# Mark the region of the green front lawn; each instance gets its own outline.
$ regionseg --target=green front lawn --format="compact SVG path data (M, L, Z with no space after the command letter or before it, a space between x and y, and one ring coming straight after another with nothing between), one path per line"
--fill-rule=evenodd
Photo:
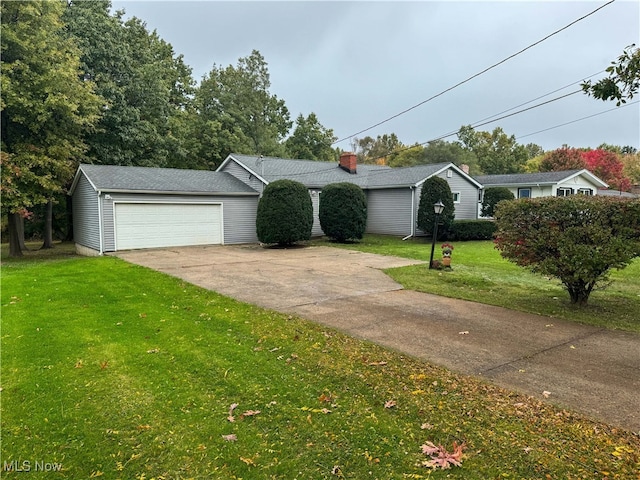
M356 479L458 478L462 479L635 478L640 467L640 438L536 401L349 337L306 321L241 303L165 275L109 257L51 259L40 262L4 262L2 272L1 452L2 478L21 478L24 473L6 471L12 466L31 468L29 478L110 479L295 479L349 478ZM429 441L451 450L454 442L467 444L461 468L432 472L420 464L426 460L420 446ZM464 259L463 247L454 251L454 258Z
M426 265L403 267L389 270L385 272L408 289L499 306L521 311L565 319L603 327L640 332L640 257L623 270L613 270L610 283L605 289L592 292L588 307L581 308L570 304L568 294L557 280L535 275L501 257L491 241L474 241L470 242L451 242L454 246L452 257L452 271L429 270ZM420 238L404 241L395 237L367 235L361 242L343 245L322 240L313 243L376 253L429 261L431 250L431 241L427 238ZM434 258L441 259L440 242L436 246Z

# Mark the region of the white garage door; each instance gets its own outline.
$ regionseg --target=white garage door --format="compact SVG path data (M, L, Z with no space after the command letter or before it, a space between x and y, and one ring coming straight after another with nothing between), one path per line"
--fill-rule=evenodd
M152 203L115 203L115 230L116 250L178 246L214 244L221 244L223 240L222 227L222 206L218 204L174 204Z

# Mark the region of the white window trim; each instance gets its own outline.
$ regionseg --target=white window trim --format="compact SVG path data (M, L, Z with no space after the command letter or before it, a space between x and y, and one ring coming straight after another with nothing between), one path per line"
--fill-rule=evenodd
M461 201L461 192L452 192L453 202L455 204L459 204ZM456 199L457 196L457 201Z
M517 194L518 192L518 198L532 198L532 188L530 187L525 187L521 188L518 188ZM527 195L526 197L521 195L521 191L528 191L529 193L528 197Z

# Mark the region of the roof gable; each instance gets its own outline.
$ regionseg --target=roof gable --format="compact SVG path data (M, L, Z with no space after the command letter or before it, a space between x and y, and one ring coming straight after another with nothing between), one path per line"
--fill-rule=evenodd
M80 165L70 192L74 190L80 175L84 175L96 191L111 192L145 192L183 194L213 194L217 193L257 195L258 193L247 185L226 172L164 168L127 166L107 165Z
M574 170L547 172L523 173L496 175L474 176L475 180L487 187L496 186L540 185L552 185L566 182L578 176L583 176L596 186L603 187L608 185L586 169L581 170Z

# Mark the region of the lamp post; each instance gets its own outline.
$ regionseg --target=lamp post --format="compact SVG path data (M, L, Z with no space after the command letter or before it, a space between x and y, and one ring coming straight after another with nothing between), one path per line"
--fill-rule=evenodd
M433 260L436 240L437 236L438 228L439 215L443 212L445 206L440 199L438 202L433 205L435 216L433 233L432 234L432 245L430 258L429 269L433 269Z

